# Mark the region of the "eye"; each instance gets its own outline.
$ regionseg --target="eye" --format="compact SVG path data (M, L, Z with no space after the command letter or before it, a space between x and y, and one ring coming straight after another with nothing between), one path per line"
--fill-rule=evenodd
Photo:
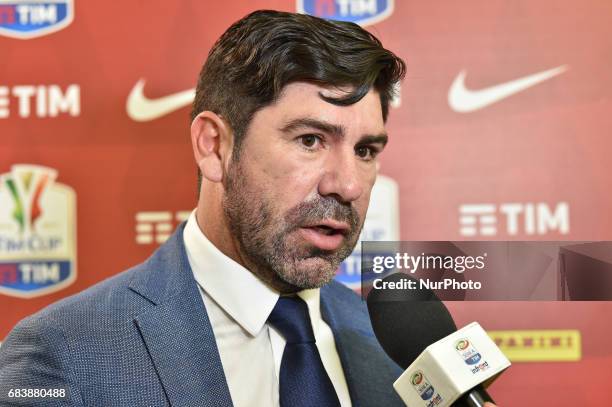
M367 161L374 159L379 152L380 151L376 148L371 146L362 145L360 146L356 146L355 148L355 152L357 156Z
M321 143L321 137L318 136L313 134L309 134L298 137L298 139L302 146L308 149L313 149L316 145L317 143Z

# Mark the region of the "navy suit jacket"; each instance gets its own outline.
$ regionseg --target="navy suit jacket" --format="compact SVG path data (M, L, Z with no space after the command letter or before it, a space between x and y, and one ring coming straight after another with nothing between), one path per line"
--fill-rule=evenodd
M6 406L187 406L218 407L233 406L211 326L196 282L190 269L182 239L183 226L145 262L71 297L66 298L23 320L14 328L0 348L0 406ZM321 289L321 310L323 318L332 330L354 407L387 406L404 406L392 387L392 383L401 373L401 369L387 357L374 337L364 302L350 290L335 281ZM63 399L20 399L7 397L9 389L66 389L67 397Z

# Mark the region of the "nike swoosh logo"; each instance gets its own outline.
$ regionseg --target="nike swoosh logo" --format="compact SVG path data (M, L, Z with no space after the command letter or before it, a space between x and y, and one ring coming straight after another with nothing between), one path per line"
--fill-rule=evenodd
M449 90L448 97L448 102L450 106L454 111L462 113L472 112L483 108L500 101L510 96L525 90L535 85L552 78L566 71L569 67L566 64L558 67L537 73L517 79L497 85L478 90L470 90L465 87L465 83L466 71L461 71L453 82Z
M127 115L133 120L141 122L150 121L166 115L192 103L195 96L195 89L190 89L155 99L150 99L145 96L143 92L146 80L140 79L135 85L128 96L126 104Z

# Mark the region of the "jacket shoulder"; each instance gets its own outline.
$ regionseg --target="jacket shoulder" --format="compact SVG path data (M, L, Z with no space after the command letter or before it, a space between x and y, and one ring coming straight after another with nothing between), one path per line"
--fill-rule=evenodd
M148 269L145 262L106 279L80 292L62 299L44 308L38 312L24 319L32 322L39 320L52 321L60 325L75 322L74 318L80 316L102 316L106 314L114 314L129 313L130 309L140 309L150 302L128 289L133 277L141 273L146 273ZM86 322L86 319L81 319L81 322Z

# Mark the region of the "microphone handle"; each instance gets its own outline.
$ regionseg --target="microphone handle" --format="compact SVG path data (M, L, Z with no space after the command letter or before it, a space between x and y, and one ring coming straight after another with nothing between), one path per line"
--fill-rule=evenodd
M478 385L458 399L454 404L453 402L453 407L484 407L485 402L495 403L491 397L482 386L483 385Z

